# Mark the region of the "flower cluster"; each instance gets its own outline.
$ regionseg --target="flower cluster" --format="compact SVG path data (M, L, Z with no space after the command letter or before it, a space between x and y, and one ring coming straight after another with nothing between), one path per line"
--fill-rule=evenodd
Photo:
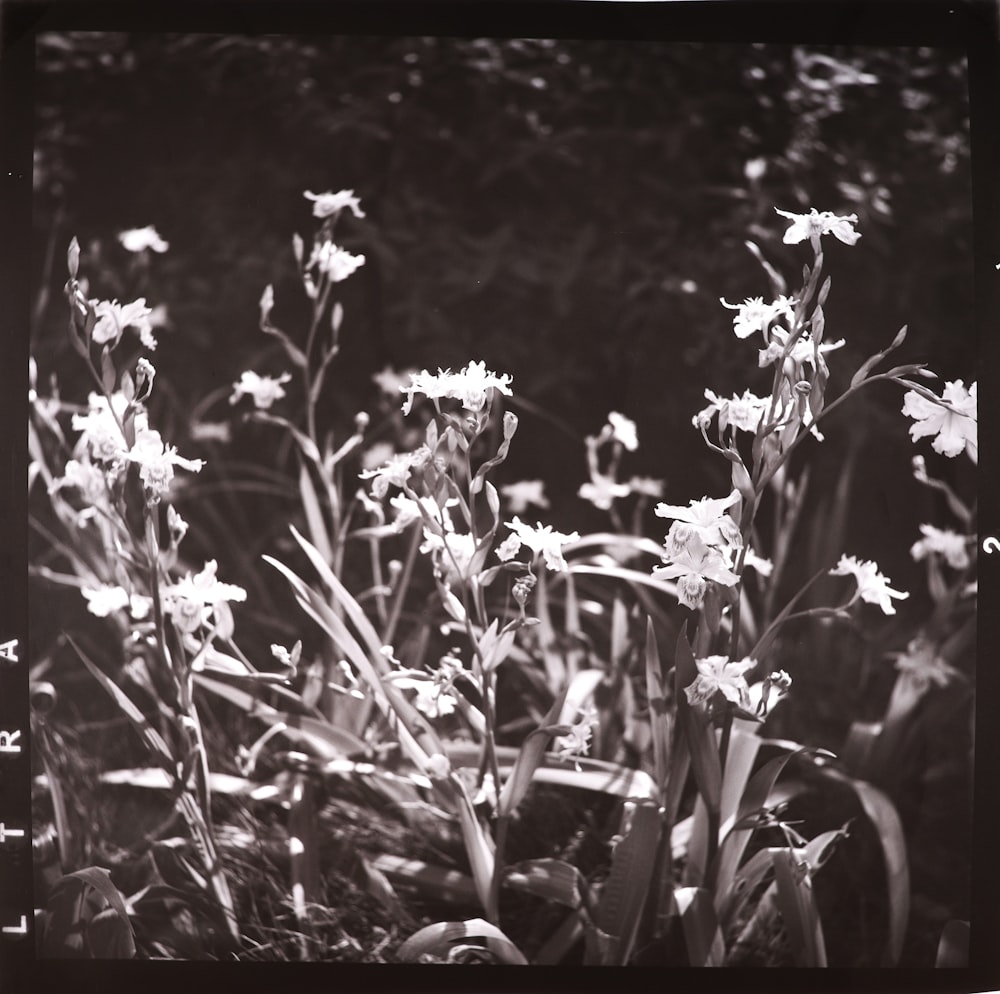
M331 282L340 282L348 278L366 262L364 255L355 255L328 240L314 246L307 268L315 267L329 278Z
M701 606L710 581L727 586L734 586L740 578L732 569L741 541L738 525L726 511L740 503L740 494L734 490L727 498L692 500L687 508L660 503L654 511L658 516L675 520L666 536L663 557L665 565L654 567L654 572L666 579L677 579L677 593L680 603L693 610Z
M168 492L176 465L196 473L203 468L203 460L189 460L178 455L175 447L165 445L159 433L149 428L146 413L130 403L121 392L111 395L111 400L95 393L90 393L88 414L74 414L71 427L82 433L78 448L88 450L91 459L104 464L109 479L117 476L128 462L137 465L150 502L155 504ZM60 485L82 486L86 492L96 494L98 490L92 471L82 469L79 458L74 466L67 465L67 474ZM129 446L122 426L130 407L133 415L134 442ZM147 364L149 371L144 374L150 382L155 371Z
M407 395L401 411L407 416L411 411L415 394L420 393L435 401L442 398L448 398L460 401L465 409L474 413L480 413L491 398L493 389L508 397L512 395L510 384L513 378L508 374L497 374L487 370L484 361L473 361L457 373L439 369L437 374L431 374L426 370L410 374L410 383L399 390Z

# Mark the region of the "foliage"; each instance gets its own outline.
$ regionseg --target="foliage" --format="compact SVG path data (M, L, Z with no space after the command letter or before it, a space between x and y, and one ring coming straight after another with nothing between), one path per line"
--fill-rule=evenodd
M685 81L690 124L635 120L654 65L609 42L331 41L174 38L166 48L181 61L213 53L212 89L266 64L298 102L288 121L307 160L335 138L355 189L305 194L314 232L274 264L282 188L265 173L240 182L279 192L254 218L210 219L204 235L218 254L195 274L172 259L203 254L186 218L118 234L123 266L98 238L68 248L69 336L33 370L30 444L34 579L67 597L49 653L35 669L34 733L45 775L36 804L52 812L63 879L44 888L47 954L683 965L850 963L829 911L867 900L882 922L866 962L904 963L921 822L895 772L911 762L935 706L968 715L975 611L975 509L956 461L977 461L976 383L932 386L927 329L833 339L828 328L853 324L824 272L878 246L889 197L861 162L839 157L841 116L901 67L893 57L754 48L730 64L695 46L670 48L669 73L740 73L739 100L766 107L783 58L795 69L781 97L796 116L791 134L739 133L735 157L706 168L711 88ZM925 563L927 591L896 589L847 517L860 504L851 457L835 491L824 487L824 452L876 409L872 436L931 447L935 467L918 455L893 493L926 493L924 525L888 561ZM113 853L95 844L95 814L75 811L56 717L63 679L102 685L112 714L138 733L132 743L97 740L103 791L140 790L163 819ZM818 658L848 654L852 639L896 660L892 691L845 709L843 691L822 702L833 720L807 735ZM614 409L594 432L592 410L612 407L650 356L706 374L634 418ZM855 213L771 211L767 181L823 183L815 158ZM261 337L248 345L225 329L210 353L234 363L185 385L181 370L203 355L230 293L244 317L254 300ZM668 297L717 336L652 352L643 330L666 321ZM771 292L720 307L700 287L737 285L740 228ZM644 444L654 424L680 439L668 460L705 465L673 489L721 495L663 503L665 451ZM44 48L52 87L89 64L86 38L49 37ZM116 77L164 70L155 45L125 39L100 71ZM946 174L962 165L943 114L911 140ZM876 870L856 892L834 883L823 867L860 851ZM678 175L625 184L639 154L664 156ZM662 281L680 231L697 232L676 285ZM337 893L347 891L368 917L341 941ZM503 334L517 315L546 312L553 320L525 340ZM729 219L705 223L704 199L723 193L737 205ZM332 66L347 80L335 105L315 94ZM444 81L467 81L468 105L442 105ZM584 439L579 459L547 433L551 424ZM235 239L251 232L260 255L235 266ZM943 961L962 956L957 924L940 939ZM42 155L56 176L60 140L43 129ZM599 330L568 352L566 335L582 321ZM557 413L587 388L586 412ZM801 284L782 272L805 250ZM663 543L648 538L655 517L669 520ZM331 819L363 844L337 845ZM610 247L597 235L633 217ZM915 68L952 71L918 52ZM537 209L555 185L566 202ZM36 362L49 310L42 295ZM185 412L179 388L202 396ZM73 369L90 377L86 404ZM428 186L421 171L445 162Z

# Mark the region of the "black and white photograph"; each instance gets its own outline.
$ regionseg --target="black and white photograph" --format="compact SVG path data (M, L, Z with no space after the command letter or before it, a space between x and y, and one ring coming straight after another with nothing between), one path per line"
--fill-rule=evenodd
M997 961L978 911L1000 884L984 824L998 751L981 698L993 660L978 624L978 567L1000 551L1000 522L983 498L977 398L985 368L982 171L981 52L957 31L858 37L668 30L638 34L643 5L601 4L603 31L574 29L574 4L550 5L542 34L527 21L480 30L374 3L363 18L324 16L322 29L229 16L226 25L42 19L30 32L30 229L5 247L17 260L25 326L6 320L19 400L13 438L23 545L24 628L7 633L7 674L24 682L23 728L0 714L0 765L22 763L28 811L0 816L0 861L13 854L32 894L22 910L4 894L5 932L51 977L134 965L130 991L170 961L211 965L213 984L281 984L302 963L329 989L435 990L570 988L566 977L672 984L671 969L739 968L749 991L798 969L796 990L882 989L800 978L878 974L888 989L961 989L969 966Z

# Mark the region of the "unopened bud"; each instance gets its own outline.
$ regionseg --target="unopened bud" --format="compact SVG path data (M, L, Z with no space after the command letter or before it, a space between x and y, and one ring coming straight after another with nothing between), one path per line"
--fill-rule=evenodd
M515 413L509 411L504 413L503 420L503 433L505 441L510 441L517 429L519 421Z

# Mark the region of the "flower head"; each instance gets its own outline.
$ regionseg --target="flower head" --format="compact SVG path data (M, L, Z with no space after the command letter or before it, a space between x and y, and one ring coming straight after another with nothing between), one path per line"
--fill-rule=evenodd
M688 508L662 503L657 505L654 512L657 516L685 523L691 527L686 532L699 535L706 544L719 546L732 544L739 541L739 529L737 523L726 511L740 501L740 493L734 489L728 497L720 499L705 498L690 501Z
M230 398L230 404L235 404L244 396L252 397L256 408L264 410L269 409L275 401L285 396L285 392L282 385L291 380L291 376L288 372L283 373L278 377L262 376L253 371L244 371L239 381L233 384L234 391Z
M728 399L721 397L709 389L705 389L705 396L711 403L691 420L696 427L707 427L716 413L719 415L719 428L724 431L731 424L734 429L751 432L755 432L761 420L767 413L771 398L763 398L754 394L748 389L740 396L734 396Z
M174 466L179 466L190 471L199 472L205 463L201 460L191 460L178 456L175 446L165 446L158 431L147 429L137 432L135 443L126 455L126 460L138 464L140 477L152 501L156 502L167 493L174 475Z
M786 231L783 240L787 244L795 244L808 239L818 241L819 237L826 234L832 234L839 240L848 245L854 245L861 236L852 226L858 222L857 215L837 216L830 212L818 212L813 207L808 215L801 215L788 212L775 208L777 213L793 222Z
M977 382L966 391L962 380L946 382L941 398L949 407L937 403L914 391L905 393L902 414L915 419L909 430L913 441L925 436L935 436L932 445L933 450L952 458L965 450L974 463L978 461L977 410Z
M951 568L958 570L966 568L970 561L967 549L967 541L965 537L951 530L937 528L929 524L922 524L919 529L925 537L911 546L911 556L918 561L930 555L938 555L943 557Z
M326 274L332 282L339 282L345 280L366 262L364 255L354 255L331 241L327 241L315 247L309 262L309 266L316 265L320 271Z
M507 396L513 395L509 385L512 379L509 374L499 374L486 370L484 361L474 361L457 373L439 370L437 374L431 374L426 370L410 374L410 384L399 389L408 395L401 409L407 416L411 410L415 393L422 393L430 399L449 398L459 400L465 409L477 413L485 407L494 389Z
M619 443L629 451L635 451L638 447L637 429L634 421L617 412L613 411L608 414L608 425L611 430L611 438Z
M691 706L704 707L711 703L717 693L721 693L726 700L745 709L750 707L749 687L744 674L758 664L756 660L749 658L732 662L728 656L714 655L695 660L698 674L695 680L685 691L688 702Z
M524 543L536 555L543 555L547 569L565 572L568 568L561 547L579 539L579 534L575 532L569 534L553 531L551 527L538 524L532 527L522 522L516 515L512 521L505 523L513 532L497 550L498 557L505 561L513 557Z
M424 465L431 459L431 451L423 444L413 452L392 454L386 462L381 466L366 470L359 474L359 479L373 479L372 492L377 499L384 499L390 485L401 488L405 486L413 469Z
M433 554L436 568L443 580L445 585L449 587L457 583L463 583L470 578L473 561L477 551L475 537L470 533L436 532L424 527L424 541L420 547L420 552Z
M351 210L354 215L359 218L365 218L364 214L360 207L359 198L355 196L353 190L342 190L336 193L327 192L318 195L306 190L304 194L305 198L313 201L313 216L319 218L325 218L337 213L345 207Z
M702 537L696 533L687 535L684 544L672 543L662 556L666 565L654 567L654 572L667 579L678 578L678 597L685 606L694 609L701 605L707 586L705 581L710 580L729 586L735 585L739 578L729 567L722 551L705 543Z
M545 482L541 480L526 480L502 486L499 491L508 501L511 512L515 514L523 513L530 504L545 509L549 507L549 502L544 493Z
M923 636L918 636L908 644L906 652L897 654L895 667L900 673L908 676L916 685L918 690L925 691L932 685L943 687L952 681L959 673L937 654L935 645Z
M842 555L837 566L830 570L830 575L846 576L853 575L858 587L855 597L859 597L866 602L877 604L886 615L895 614L895 607L891 604L891 599L905 599L910 595L906 592L897 591L889 587L890 580L879 572L877 564L872 561L859 561L855 557Z
M758 362L760 369L773 363L783 357L789 336L788 332L776 326L772 329L770 341L766 349L758 351ZM808 364L815 367L817 363L815 344L809 332L804 332L797 339L790 350L788 356L797 366ZM842 347L846 344L844 338L831 343L824 342L819 345L818 351L820 356Z
M140 298L133 302L122 305L115 301L98 301L94 303L94 312L97 319L92 334L93 341L98 344L109 344L113 347L120 339L125 327L135 327L147 348L155 349L156 343L151 333L150 315L154 312L146 305L145 298Z
M608 510L612 507L614 500L627 497L632 491L628 484L617 482L613 477L599 473L595 473L591 480L582 484L578 491L578 496L588 501L600 510Z
M593 732L593 728L597 724L598 716L596 709L590 706L579 709L577 719L570 726L568 733L556 737L553 744L560 756L567 758L584 754L588 751Z
M81 443L88 447L93 459L114 464L120 462L126 454L128 447L119 422L123 420L130 403L120 391L112 395L110 404L104 396L93 392L88 396L88 414L74 414L71 422L74 430L82 432ZM135 411L134 425L137 435L148 427L147 415L140 409Z
M220 582L217 578L217 562L211 559L199 573L193 575L189 573L179 581L163 589L163 611L170 615L178 628L185 632L193 632L200 627L211 625L216 607L225 603L246 600L247 594L245 589L236 585Z
M161 238L155 227L150 225L145 227L130 229L120 232L118 236L119 241L128 252L137 253L149 250L159 253L167 252L169 244Z
M734 333L741 339L746 339L756 332L766 332L772 323L780 316L791 317L796 301L782 294L773 303L765 304L762 297L746 298L742 304L731 304L721 297L720 302L727 308L738 311L733 320Z
M408 382L415 370L411 369L400 372L396 372L391 366L386 365L381 372L373 374L371 380L377 385L381 392L391 397L397 396L400 391L406 391Z

